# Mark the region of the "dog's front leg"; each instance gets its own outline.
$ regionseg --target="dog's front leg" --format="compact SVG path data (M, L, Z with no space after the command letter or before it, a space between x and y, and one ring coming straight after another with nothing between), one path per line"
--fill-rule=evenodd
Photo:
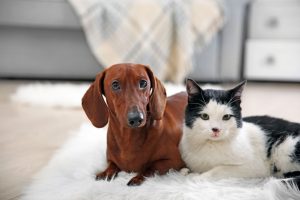
M106 180L110 181L110 180L115 178L118 174L119 171L120 173L120 169L112 162L110 160L108 166L105 171L101 172L96 175L96 180Z
M172 159L174 160L168 159L161 159L163 160L158 160L154 162L145 170L141 173L131 179L127 184L129 186L135 186L139 185L143 183L146 177L149 177L154 176L155 173L162 175L166 173L171 169L180 170L184 165L179 158L178 160Z
M141 173L139 173L134 177L126 184L129 186L136 186L141 185L144 181L146 177L150 177L154 175L155 172L156 171L151 168L149 168L147 169Z

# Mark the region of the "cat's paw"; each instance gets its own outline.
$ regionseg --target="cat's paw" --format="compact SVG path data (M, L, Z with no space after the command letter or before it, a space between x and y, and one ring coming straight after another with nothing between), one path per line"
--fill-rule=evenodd
M180 168L180 174L184 176L186 176L191 172L190 169L186 168L182 168L181 170Z

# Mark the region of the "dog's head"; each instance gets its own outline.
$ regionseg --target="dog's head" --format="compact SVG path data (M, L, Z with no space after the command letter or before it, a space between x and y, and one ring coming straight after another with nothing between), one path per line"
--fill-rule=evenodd
M151 117L156 120L162 119L166 104L166 93L165 89L161 83L153 74L153 73L149 67L139 64L115 64L97 75L95 80L82 98L82 106L86 114L94 126L100 128L107 124L109 117L114 117L120 124L120 126L125 127L135 128L144 126L146 122L146 118ZM106 104L103 97L104 95L106 99Z

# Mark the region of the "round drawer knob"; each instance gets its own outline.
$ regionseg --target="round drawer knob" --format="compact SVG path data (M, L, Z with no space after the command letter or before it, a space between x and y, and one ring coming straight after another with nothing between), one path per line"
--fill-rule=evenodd
M270 28L274 28L278 27L279 23L279 21L276 17L273 17L269 18L266 22L267 27Z
M270 55L271 56L267 56L265 60L265 64L268 66L271 66L275 64L275 57Z

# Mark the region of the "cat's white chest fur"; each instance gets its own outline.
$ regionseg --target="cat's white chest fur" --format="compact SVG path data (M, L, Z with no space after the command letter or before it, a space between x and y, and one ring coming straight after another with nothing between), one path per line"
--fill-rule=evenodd
M208 141L210 140L202 141L200 134L194 133L192 132L196 130L185 127L184 134L180 144L180 149L182 156L184 160L188 166L192 171L201 173L207 171L212 168L218 165L240 165L244 163L242 158L243 153L240 151L245 151L246 148L248 152L251 151L249 145L244 146L244 148L236 142L236 140L228 142L220 141Z
M262 147L263 138L259 138L259 133L261 130L254 126L245 123L246 128L240 130L235 137L231 137L230 140L213 141L204 139L198 129L192 129L185 126L183 135L179 146L182 157L188 168L197 173L203 173L212 177L217 178L244 177L258 177L256 176L264 177L270 175L269 163L265 157L265 151ZM255 131L250 138L248 134L250 132ZM243 131L247 128L247 132ZM253 146L254 144L258 145Z

